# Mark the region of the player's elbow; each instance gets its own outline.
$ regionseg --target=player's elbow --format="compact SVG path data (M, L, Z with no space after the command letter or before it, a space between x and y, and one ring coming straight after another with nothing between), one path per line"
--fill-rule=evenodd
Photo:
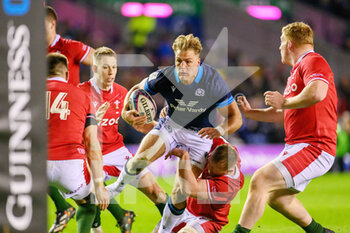
M327 93L321 92L314 92L310 97L311 101L315 104L320 102L326 98Z

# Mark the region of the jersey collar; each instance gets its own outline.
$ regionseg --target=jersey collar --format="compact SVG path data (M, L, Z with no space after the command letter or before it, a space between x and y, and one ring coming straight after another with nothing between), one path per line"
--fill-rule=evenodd
M58 81L68 83L68 81L61 77L57 76L58 77L53 77L46 80L50 81Z
M61 37L59 34L56 34L56 36L54 40L50 46L50 47L54 47Z
M92 78L89 80L91 84L94 88L97 93L100 94L101 94L101 90L100 89L97 85L94 79L95 78ZM113 92L113 86L112 84L110 91L112 94Z
M194 81L195 83L199 83L199 82L201 79L203 75L203 68L201 64L198 69L198 71L196 77ZM176 83L180 83L180 80L177 73L177 68L175 66L174 72L176 81L178 82Z
M301 56L297 61L296 64L297 64L308 54L312 52L314 52L314 50L310 50L308 51Z

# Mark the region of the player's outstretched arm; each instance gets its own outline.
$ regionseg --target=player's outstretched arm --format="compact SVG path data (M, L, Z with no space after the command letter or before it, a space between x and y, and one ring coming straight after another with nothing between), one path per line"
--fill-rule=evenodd
M176 156L180 158L178 166L178 171L179 175L182 179L179 180L180 186L181 191L188 196L190 196L197 199L205 200L209 199L209 195L207 189L207 184L205 180L197 179L196 178L196 177L192 171L192 166L190 161L190 157L187 151L186 151L182 149L176 148L172 150L165 156L165 160L171 157L172 155Z
M240 96L238 97L237 98L237 102L240 109L243 114L246 118L258 121L267 122L279 122L283 121L283 110L271 107L263 109L255 109L251 108L251 107L245 96Z
M308 85L297 95L293 97L286 99L285 100L282 107L284 109L290 109L305 108L313 105L316 104L326 98L328 90L328 84L323 81L319 80L314 80L316 81L313 81Z
M104 210L108 207L109 203L109 196L107 191L105 188L103 181L104 181L103 176L103 169L102 154L99 142L97 136L97 125L90 125L85 128L84 135L85 148L88 162L90 167L94 184L96 196L100 209Z

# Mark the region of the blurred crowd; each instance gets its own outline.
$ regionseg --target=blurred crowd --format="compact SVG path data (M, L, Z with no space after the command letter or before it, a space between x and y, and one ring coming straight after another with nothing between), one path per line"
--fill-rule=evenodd
M320 8L323 10L333 14L336 16L349 20L350 20L350 1L348 0L300 0L301 2L305 2L311 4Z
M335 16L336 17L345 21L347 26L344 32L343 39L342 37L341 45L345 50L350 51L350 0L298 0L301 2L310 4L320 9L325 12L327 12ZM331 43L331 40L327 40L330 41Z
M67 38L71 38L79 40L96 48L103 45L113 48L118 54L144 54L155 65L148 67L131 67L119 66L117 75L116 82L124 86L129 89L134 85L139 82L157 69L157 67L174 65L174 56L171 46L177 35L191 33L191 27L181 27L181 30L177 29L169 30L168 26L157 21L155 26L156 30L147 32L143 43L135 42L134 34L129 27L128 33L115 31L115 36L105 38L102 36L96 36L91 37L91 32L78 28L70 28L66 22L60 22L58 29L58 33ZM230 50L228 60L229 66L260 66L259 70L232 91L233 95L239 93L243 93L248 99L252 106L265 108L263 93L268 90L276 90L283 93L287 78L291 68L280 63L271 66L266 63L263 58L252 61L243 60L239 51ZM283 123L263 123L244 119L244 123L240 130L234 134L230 136L229 140L233 143L237 144L241 143L254 144L277 143L283 143L284 136ZM335 77L337 81L339 119L350 110L350 77L344 74L342 77ZM139 143L143 135L137 132L131 127L124 122L120 121L120 130L127 144ZM90 70L86 67L81 67L81 81L87 81L90 77ZM154 96L159 107L158 112L165 103L163 99ZM209 39L207 38L201 38L204 48L204 56ZM338 126L347 134L350 134L344 127L344 123ZM118 60L118 64L124 64L127 62ZM334 1L320 1L324 4ZM310 3L316 3L317 1L309 0ZM349 152L350 148L348 148L345 154Z

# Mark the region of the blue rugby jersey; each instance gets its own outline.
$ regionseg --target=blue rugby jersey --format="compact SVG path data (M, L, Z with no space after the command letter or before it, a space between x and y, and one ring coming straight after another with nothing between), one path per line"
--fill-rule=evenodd
M199 67L197 75L194 81L191 85L186 86L181 83L177 74L175 66L166 67L151 74L147 79L145 86L145 90L152 95L159 93L164 97L168 105L168 116L176 123L188 129L198 130L207 127L213 127L209 118L211 112L217 108L220 108L228 105L234 101L229 89L222 77L214 68L206 64L202 63Z

